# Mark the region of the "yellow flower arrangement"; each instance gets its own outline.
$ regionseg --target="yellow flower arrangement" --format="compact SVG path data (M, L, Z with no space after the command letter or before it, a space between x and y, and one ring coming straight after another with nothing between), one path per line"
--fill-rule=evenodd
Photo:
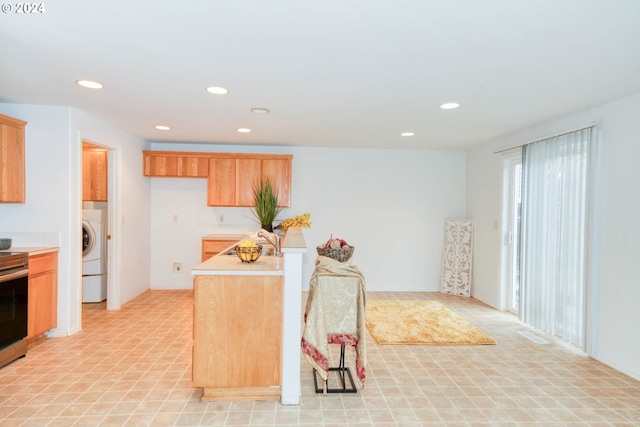
M304 213L304 214L296 216L282 220L280 224L276 228L282 229L283 231L287 231L289 227L311 228L310 213Z

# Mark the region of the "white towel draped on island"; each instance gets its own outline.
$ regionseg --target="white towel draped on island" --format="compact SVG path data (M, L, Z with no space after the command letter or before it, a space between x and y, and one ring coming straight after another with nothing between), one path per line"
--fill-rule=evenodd
M310 288L305 311L305 325L301 345L305 357L325 382L328 377L329 366L328 359L329 349L328 344L342 344L354 346L356 353L356 373L364 387L366 358L365 328L366 286L364 277L356 265L345 262L341 262L325 256L318 256L316 260L316 267L310 281Z

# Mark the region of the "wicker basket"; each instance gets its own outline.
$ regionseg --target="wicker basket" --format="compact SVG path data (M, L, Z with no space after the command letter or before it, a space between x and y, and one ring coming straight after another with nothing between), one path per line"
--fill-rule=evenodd
M257 260L261 256L262 246L258 245L254 247L246 247L236 246L235 249L236 254L241 261L249 263Z
M336 260L341 262L345 262L349 260L353 253L355 248L354 246L346 246L339 249L325 248L322 246L318 246L317 249L318 255L329 257Z

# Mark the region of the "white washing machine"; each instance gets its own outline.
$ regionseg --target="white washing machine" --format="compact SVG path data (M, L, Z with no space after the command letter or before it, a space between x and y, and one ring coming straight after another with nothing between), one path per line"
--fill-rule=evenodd
M107 297L107 214L105 209L83 209L83 236L82 240L83 252L83 270L82 274L83 288L83 302L99 302L104 301Z

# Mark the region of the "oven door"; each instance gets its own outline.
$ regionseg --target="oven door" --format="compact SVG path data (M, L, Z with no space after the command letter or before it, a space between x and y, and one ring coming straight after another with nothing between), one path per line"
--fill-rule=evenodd
M24 268L4 271L0 274L0 349L12 344L27 336L28 285L28 280L27 276L28 270Z

